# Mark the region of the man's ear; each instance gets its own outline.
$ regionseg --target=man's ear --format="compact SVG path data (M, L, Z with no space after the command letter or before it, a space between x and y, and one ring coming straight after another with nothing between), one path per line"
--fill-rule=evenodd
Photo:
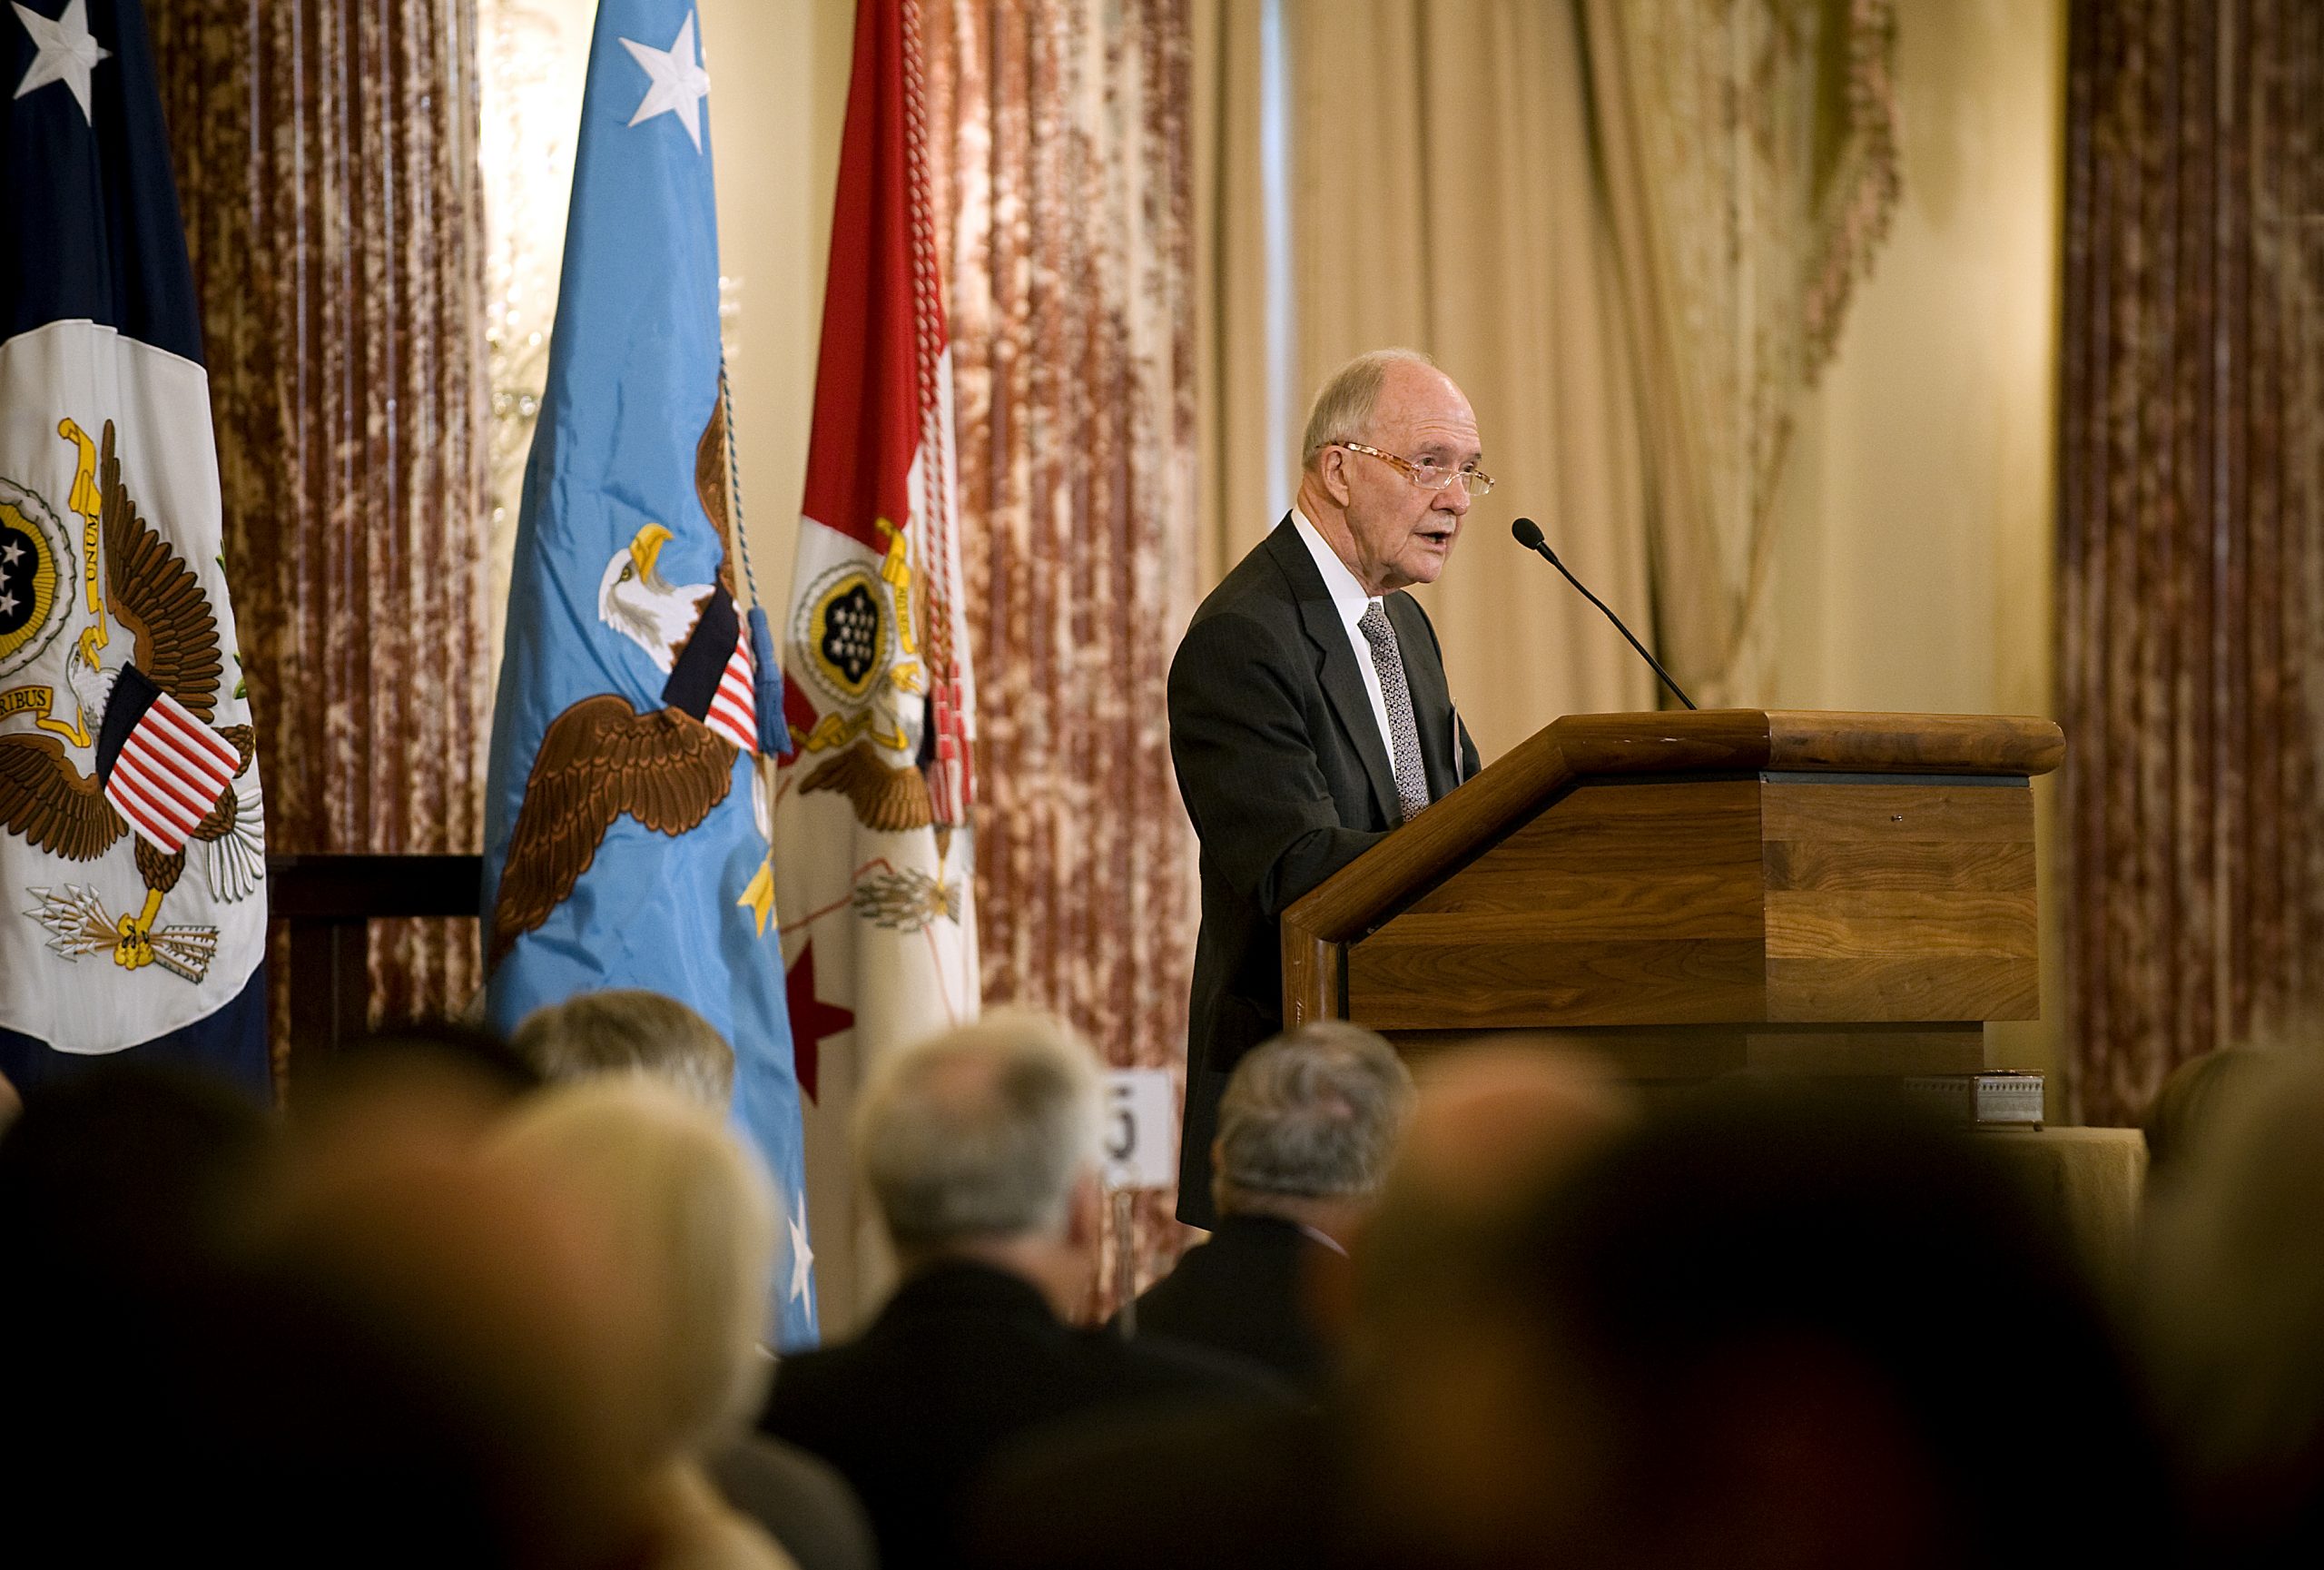
M1318 458L1317 473L1324 489L1335 504L1344 509L1352 501L1352 488L1347 472L1349 455L1343 447L1332 446L1324 449Z

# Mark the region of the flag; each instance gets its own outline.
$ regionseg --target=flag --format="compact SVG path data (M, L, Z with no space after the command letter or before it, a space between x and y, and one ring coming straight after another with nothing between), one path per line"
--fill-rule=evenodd
M91 1055L123 1051L212 1067L264 1095L271 1086L264 1013L264 834L255 745L221 556L222 499L200 327L143 17L135 0L17 0L0 24L0 157L5 165L9 238L0 245L0 1071L22 1083L50 1078Z
M745 548L732 513L718 311L718 270L707 98L696 13L689 0L604 0L596 11L546 389L525 479L487 777L485 901L488 1018L506 1032L535 1010L587 990L642 987L684 1001L725 1034L736 1054L733 1121L765 1159L786 1210L773 1289L781 1346L812 1345L818 1318L804 1193L800 1103L771 900L767 805Z
M972 689L961 607L951 422L951 381L923 128L916 3L860 5L838 178L803 518L783 642L789 743L776 812L777 869L789 990L802 1072L826 1131L843 1131L854 1081L882 1053L975 1016L980 1007L970 826ZM846 1236L856 1251L855 1308L877 1293L884 1252L878 1228L860 1197L836 1182L819 1186L827 1237Z

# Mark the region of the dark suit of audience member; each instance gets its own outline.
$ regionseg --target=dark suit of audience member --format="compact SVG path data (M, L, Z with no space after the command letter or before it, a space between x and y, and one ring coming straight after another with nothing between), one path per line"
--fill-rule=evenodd
M1170 1273L1138 1297L1128 1321L1140 1340L1157 1338L1216 1349L1267 1368L1299 1387L1313 1386L1324 1372L1325 1350L1305 1303L1313 1273L1339 1262L1341 1257L1293 1221L1265 1215L1223 1216L1208 1240L1188 1249Z
M1336 1392L1314 1414L1214 1417L1085 1429L1025 1450L993 1475L974 1509L973 1563L1014 1570L1226 1570L1291 1565L1344 1570L1667 1570L1746 1563L1777 1570L1879 1565L1947 1570L2179 1565L2168 1490L2101 1308L2063 1239L2045 1231L1983 1149L1874 1101L1756 1086L1710 1091L1564 1158L1545 1148L1462 1150L1397 1183L1365 1230L1354 1302L1356 1348ZM1990 1382L1965 1377L1958 1347L1996 1324L2048 1351L2039 1388L2024 1400L1995 1400ZM2028 1511L2011 1478L2039 1476L2048 1508Z
M1101 1093L1094 1052L1057 1020L1016 1011L993 1010L978 1022L899 1053L881 1064L859 1100L853 1140L863 1176L896 1248L903 1282L871 1326L852 1342L782 1359L760 1424L764 1432L819 1455L846 1476L869 1514L888 1570L957 1564L960 1504L969 1487L1007 1448L1058 1422L1090 1413L1163 1407L1210 1398L1288 1398L1266 1376L1193 1350L1143 1347L1065 1323L1093 1279L1100 1212Z
M1105 1331L1063 1325L1036 1288L1009 1273L963 1263L935 1266L906 1282L861 1338L843 1346L783 1358L762 1424L766 1432L826 1458L852 1483L872 1518L883 1563L892 1569L952 1562L958 1501L989 1463L1016 1442L1063 1419L1102 1411L1155 1410L1219 1397L1268 1399L1280 1394L1262 1378L1190 1349L1129 1344Z
M1246 1407L1178 1411L1140 1417L1099 1417L1053 1430L1004 1457L969 1503L965 1563L978 1570L1402 1570L1368 1541L1366 1512L1349 1496L1342 1441L1347 1416L1339 1410Z
M1126 1324L1137 1338L1176 1340L1254 1361L1311 1391L1320 1387L1333 1357L1316 1312L1327 1275L1348 1269L1347 1244L1377 1195L1413 1099L1412 1078L1384 1038L1345 1021L1316 1022L1262 1044L1238 1062L1221 1096L1211 1167L1214 1202L1220 1218L1209 1239L1187 1250L1174 1270L1136 1301Z
M1196 610L1168 671L1167 701L1173 767L1199 844L1200 920L1191 992L1177 1216L1193 1226L1212 1225L1207 1160L1218 1093L1240 1055L1283 1029L1279 921L1284 910L1478 769L1478 755L1454 711L1433 627L1405 587L1437 580L1470 502L1492 483L1479 469L1475 418L1460 389L1420 355L1392 350L1358 358L1326 382L1309 418L1296 509L1230 571Z

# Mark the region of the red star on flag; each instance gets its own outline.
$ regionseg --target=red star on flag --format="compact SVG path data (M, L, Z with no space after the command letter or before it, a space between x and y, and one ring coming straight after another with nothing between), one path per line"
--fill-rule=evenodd
M854 1018L852 1011L824 1002L816 993L812 942L803 947L797 959L786 971L786 998L793 1042L795 1074L801 1089L811 1101L818 1101L818 1075L821 1042L827 1037L852 1028Z

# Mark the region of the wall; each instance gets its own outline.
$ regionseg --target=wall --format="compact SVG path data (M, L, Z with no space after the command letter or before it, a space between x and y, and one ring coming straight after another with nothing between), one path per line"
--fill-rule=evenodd
M711 79L722 265L737 313L729 321L730 374L747 536L762 600L778 623L788 591L811 418L834 181L852 52L854 0L700 0L702 35Z
M2026 0L1916 0L1900 6L1897 65L1903 190L1890 234L1852 306L1837 356L1802 416L1786 482L1758 660L1769 707L2053 714L2053 536L2063 5ZM2043 846L2044 1022L1999 1028L1988 1053L1998 1067L2053 1068L2062 958L2051 875L2057 832L2048 785L2036 786Z

